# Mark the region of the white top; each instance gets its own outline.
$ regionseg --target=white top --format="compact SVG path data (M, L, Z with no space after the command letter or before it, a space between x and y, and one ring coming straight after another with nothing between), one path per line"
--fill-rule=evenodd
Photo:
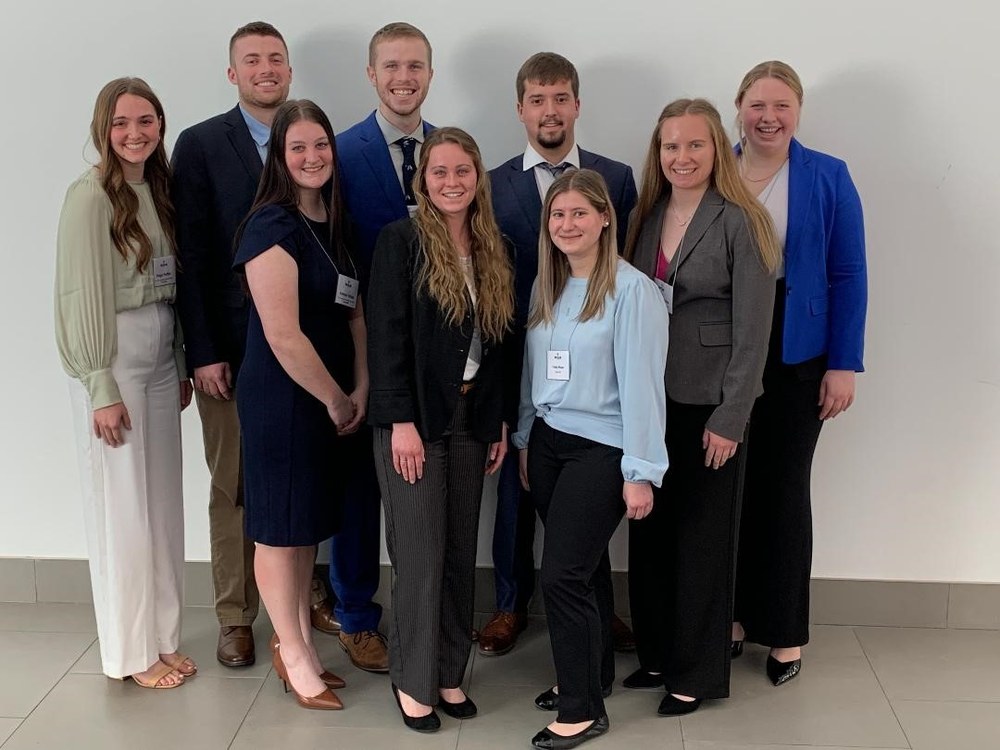
M482 357L482 345L480 327L476 324L471 342L463 376L463 381L468 382L474 379L480 366ZM474 280L474 274L471 256L465 257L458 256L466 283L474 308L477 302L477 298Z
M759 202L766 208L772 218L778 242L782 251L778 269L776 273L776 278L783 278L785 274L784 261L784 252L787 235L789 184L789 162L787 159L758 197Z

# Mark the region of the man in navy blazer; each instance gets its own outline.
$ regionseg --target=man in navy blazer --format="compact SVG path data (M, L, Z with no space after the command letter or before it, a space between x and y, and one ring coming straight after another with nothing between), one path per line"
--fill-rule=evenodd
M254 664L255 657L252 627L260 603L253 572L253 543L244 537L240 431L233 389L243 355L249 307L241 282L232 269L234 235L252 205L262 168L275 109L288 98L291 76L286 45L280 33L268 23L254 22L239 28L230 39L228 79L237 87L239 102L233 109L182 131L173 150L172 196L176 211L176 230L180 264L177 303L183 326L188 367L192 370L211 481L209 509L212 564L216 612L220 627L217 657L222 664L233 667Z
M385 225L413 214L415 203L410 187L425 135L433 128L421 118L421 109L433 75L430 43L421 31L408 23L393 22L376 31L370 42L367 74L380 100L378 108L364 120L336 136L342 191L355 229L355 253L363 293L367 292L372 254L378 234ZM341 625L340 642L356 667L374 672L388 672L388 656L385 640L378 629L382 609L373 599L379 584L380 497L374 462L371 431L366 426L352 440L358 448L348 482L345 507L340 531L331 540L330 582L337 599L335 612Z
M528 141L527 149L490 172L494 210L501 230L513 245L516 254L515 277L517 311L507 379L510 393L518 393L530 294L537 271L537 249L539 233L545 229L541 221L542 199L557 176L567 169L586 168L599 172L605 178L618 219L618 250L623 250L629 216L637 200L636 186L630 166L581 149L575 144L574 129L580 110L578 73L570 61L555 53L541 52L528 59L516 75L517 114L524 125ZM526 624L526 610L534 588L533 543L536 513L530 497L519 487L517 450L511 449L500 473L493 543L493 556L497 601L496 613L480 633L479 650L483 655L497 655L510 651ZM625 624L616 622L616 640L619 648L635 644Z

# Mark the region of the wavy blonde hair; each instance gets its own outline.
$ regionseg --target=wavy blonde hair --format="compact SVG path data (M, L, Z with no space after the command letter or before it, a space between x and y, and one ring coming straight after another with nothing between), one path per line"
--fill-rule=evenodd
M534 297L528 319L528 328L553 323L555 305L562 293L571 274L568 260L565 255L554 243L548 230L548 222L553 201L560 195L573 191L583 196L596 211L607 216L608 224L603 227L598 242L598 257L588 279L586 297L577 319L580 323L603 315L606 297L615 295L618 257L616 215L605 181L598 172L587 169L567 171L555 180L547 193L542 215L543 228L540 234L538 252L538 271Z
M514 315L514 301L512 265L493 212L489 180L478 147L472 137L458 127L443 127L430 132L423 143L418 168L412 183L418 208L414 220L424 259L416 282L440 305L451 325L460 325L472 305L467 293L465 277L444 216L428 197L425 175L431 153L435 147L450 143L459 146L472 160L477 176L475 195L469 207L466 220L471 240L471 253L476 294L475 314L483 339L499 342L509 329Z
M644 165L638 201L630 223L626 244L625 258L629 260L633 259L641 228L658 200L670 194L671 186L664 174L660 163L661 129L664 121L687 114L701 116L708 126L715 151L713 168L709 185L726 200L742 209L763 266L772 272L776 270L781 258L781 251L770 216L767 211L752 194L741 179L735 155L729 142L718 111L705 98L674 100L663 109L654 128Z

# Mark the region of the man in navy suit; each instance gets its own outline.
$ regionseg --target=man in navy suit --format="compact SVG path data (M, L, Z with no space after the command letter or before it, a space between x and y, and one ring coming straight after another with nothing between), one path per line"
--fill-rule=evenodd
M555 53L544 52L533 55L523 64L516 77L517 113L525 128L528 144L524 152L490 171L494 209L501 231L513 243L516 254L515 281L517 310L508 377L511 393L518 393L531 288L537 272L537 249L544 195L557 176L568 169L588 168L599 172L606 180L618 220L618 246L623 249L629 216L638 198L631 168L624 164L578 148L573 133L580 109L578 72L570 61ZM479 653L489 656L510 652L525 627L527 607L533 592L535 571L532 546L535 526L535 509L529 495L521 489L518 477L518 451L511 449L500 473L493 547L497 611L479 634ZM634 648L634 641L625 624L615 618L616 648Z
M433 128L421 118L421 106L427 94L432 76L431 47L424 33L408 23L396 22L379 29L370 40L367 74L379 97L379 106L372 114L336 137L341 182L346 205L354 223L356 260L360 272L363 292L367 290L372 254L378 234L385 225L413 214L416 207L411 186L424 136ZM373 601L379 582L380 497L375 470L370 429L362 428L357 439L364 447L353 460L341 530L331 540L330 584L337 599L335 613L341 625L340 642L356 667L375 672L388 672L388 657L385 640L378 629L382 608Z
M255 654L252 627L260 603L254 578L253 543L244 537L240 433L234 390L245 342L249 306L239 278L231 271L235 233L251 207L258 185L275 110L288 98L292 72L285 43L280 33L268 23L254 22L239 28L230 39L228 78L237 88L239 103L231 110L186 129L178 137L173 154L172 194L177 216L176 228L180 266L177 301L185 336L187 363L193 376L211 482L209 509L212 564L216 612L220 627L217 657L222 664L233 667L254 664Z

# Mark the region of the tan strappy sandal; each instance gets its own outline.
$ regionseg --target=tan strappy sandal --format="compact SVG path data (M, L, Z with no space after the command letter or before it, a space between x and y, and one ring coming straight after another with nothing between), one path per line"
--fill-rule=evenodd
M154 689L169 689L178 687L184 683L184 676L179 672L165 663L159 660L146 672L150 673L148 677L142 677L141 673L130 675L134 683L143 688ZM174 672L180 676L180 679L172 683L163 683L164 678Z

